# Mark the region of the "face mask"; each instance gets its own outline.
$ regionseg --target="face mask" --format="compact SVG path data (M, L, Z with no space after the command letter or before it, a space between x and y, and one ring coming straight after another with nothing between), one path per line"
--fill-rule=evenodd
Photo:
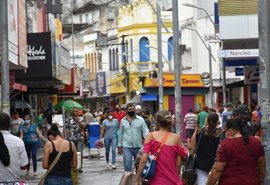
M111 120L113 119L113 116L108 116L108 119Z
M128 114L129 116L133 117L135 115L135 111L129 111Z
M103 115L103 113L101 112L99 112L99 115Z
M24 123L26 124L30 124L31 121L29 120L25 120Z
M97 118L98 114L96 111L94 114Z

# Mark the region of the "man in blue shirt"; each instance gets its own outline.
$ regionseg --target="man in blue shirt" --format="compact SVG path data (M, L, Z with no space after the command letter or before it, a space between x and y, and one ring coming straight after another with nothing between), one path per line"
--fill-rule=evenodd
M222 116L222 128L224 129L225 126L228 119L232 119L231 118L233 111L233 105L232 103L228 103L226 106L226 109L223 111Z

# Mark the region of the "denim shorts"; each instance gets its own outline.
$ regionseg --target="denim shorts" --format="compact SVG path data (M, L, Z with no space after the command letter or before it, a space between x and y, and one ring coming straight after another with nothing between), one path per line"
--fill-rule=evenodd
M73 182L71 177L55 176L47 176L45 181L45 185L73 185Z

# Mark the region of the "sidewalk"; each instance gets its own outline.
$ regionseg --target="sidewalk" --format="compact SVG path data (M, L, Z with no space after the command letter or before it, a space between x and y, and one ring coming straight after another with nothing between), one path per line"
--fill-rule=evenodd
M117 155L116 163L117 169L114 170L106 168L105 152L105 148L104 148L100 150L100 154L101 158L90 158L88 157L89 153L89 149L88 148L84 148L83 170L83 173L78 173L79 184L82 185L88 185L86 184L95 185L118 185L124 170L123 167L123 160L121 155ZM38 184L40 177L47 171L42 168L42 162L38 160L38 176L33 176L32 167L31 165L30 170L30 174L27 178L24 174L22 177L30 185L34 185ZM42 156L42 152L43 151L39 150L38 155L39 157ZM92 153L97 153L97 151L95 150L91 150L91 155ZM25 174L25 171L21 173ZM110 158L111 160L111 156L110 154Z

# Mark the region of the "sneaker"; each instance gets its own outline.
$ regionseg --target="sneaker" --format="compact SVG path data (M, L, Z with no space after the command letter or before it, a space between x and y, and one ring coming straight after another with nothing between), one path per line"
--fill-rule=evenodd
M116 166L114 165L112 165L112 169L116 169Z
M108 170L110 167L109 163L107 161L107 165L106 166Z
M80 173L83 173L83 170L82 169L78 169L79 174Z
M34 172L34 176L38 176L38 173L36 172Z

